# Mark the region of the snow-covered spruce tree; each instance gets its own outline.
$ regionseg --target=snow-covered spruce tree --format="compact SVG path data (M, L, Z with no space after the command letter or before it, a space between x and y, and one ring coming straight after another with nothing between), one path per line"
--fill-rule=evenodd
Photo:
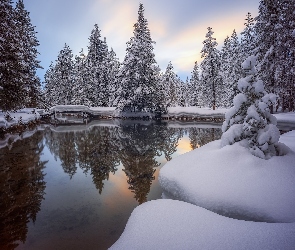
M231 41L229 37L227 36L221 49L221 72L223 80L223 82L225 90L225 94L223 99L225 108L226 107L230 107L232 103L232 101L228 100L228 96L232 96L233 94L233 89L231 88L232 76L232 58L231 51L232 53L231 46Z
M191 94L190 96L191 87L189 79L189 77L187 77L185 83L185 94L184 92L185 98L185 106L187 107L191 106L190 105Z
M221 59L222 63L221 68L223 78L224 88L224 94L221 100L223 107L231 107L234 96L237 94L237 83L239 79L240 79L242 75L242 71L240 66L241 64L241 49L235 29L230 38L228 36L225 40L221 52Z
M183 107L185 107L187 102L187 97L186 95L187 91L187 87L186 83L184 83L178 76L178 106Z
M199 70L199 66L196 60L192 73L191 72L191 77L188 83L188 89L187 93L188 97L188 105L191 106L199 106L199 99L201 94Z
M157 89L157 76L155 56L153 52L153 42L150 35L150 31L148 27L148 21L144 17L144 8L142 4L139 4L138 21L134 25L134 35L127 44L126 55L122 64L122 66L118 75L118 79L122 85L118 89L119 95L115 103L121 111L138 112L145 111L149 112L154 110L156 105L155 102L157 95L156 91Z
M242 140L242 145L248 148L252 154L263 159L268 159L276 155L281 155L283 152L282 147L279 143L280 132L276 126L276 119L270 112L269 106L275 101L276 97L274 94L267 94L264 89L264 85L262 81L257 79L256 68L255 69L256 60L256 56L250 56L243 62L242 67L246 73L246 77L239 80L238 84L238 88L241 93L237 94L234 99L234 106L226 113L224 122L222 128L223 134L221 138L221 146L231 145Z
M66 43L64 47L61 51L58 56L55 67L55 72L59 93L58 104L63 105L67 105L71 104L71 101L73 93L72 91L73 89L73 83L72 79L73 73L73 56L72 51L69 46Z
M48 107L54 106L58 104L59 96L58 98L59 92L59 86L58 88L55 72L55 66L52 61L48 69L45 74L44 79L44 86L45 84L43 98L45 102L45 105Z
M23 107L26 96L25 90L22 82L18 80L20 73L21 73L19 69L21 64L22 64L20 55L19 54L20 50L19 42L17 34L17 30L16 23L14 19L14 11L11 0L2 0L0 3L0 70L0 109L7 111Z
M161 83L162 75L160 67L157 65L155 64L151 67L153 67L153 70L156 84L155 87L156 92L153 103L154 103L155 109L155 115L158 116L167 113L167 108L165 105L165 88Z
M73 55L71 50L66 43L64 47L59 53L58 58L55 65L51 64L45 75L45 89L46 89L45 93L46 97L45 98L47 105L67 105L71 104L73 93L73 61L72 59Z
M76 105L82 105L91 106L91 104L88 98L87 97L88 84L85 80L85 76L87 75L85 64L85 56L82 49L80 53L80 55L75 57L73 72L72 78L73 84L73 94L71 102L71 104Z
M294 13L295 9L294 5L294 1L290 0L260 0L259 14L256 19L255 30L257 38L256 41L258 61L258 72L259 76L265 83L266 90L278 95L278 102L276 107L271 106L271 112L280 105L283 109L295 110L294 99L294 95L289 95L290 92L294 92L294 56L292 56L294 50L288 41L294 41L294 37L292 35L294 28ZM293 77L289 75L290 71Z
M165 102L165 106L168 107L174 107L178 105L178 97L179 91L178 86L179 82L175 73L173 70L173 66L171 62L171 60L167 66L165 73L162 75L162 79L160 84L164 87L162 89L164 93Z
M101 37L100 31L97 24L95 24L94 28L91 33L89 40L88 53L85 64L86 69L86 74L84 77L85 83L88 87L86 95L89 101L91 106L107 106L108 100L108 88L106 88L107 83L106 82L105 62L106 60L108 50L107 47L106 42L100 39Z
M281 28L279 24L279 11L280 13L279 4L280 1L272 1L274 0L266 1L261 0L259 8L259 13L255 27L255 31L257 35L256 43L257 49L257 59L259 63L258 67L259 76L263 81L268 92L278 94L278 81L276 81L276 71L279 63L277 59L278 38L277 34ZM271 108L273 112L273 107L271 107Z
M237 95L238 92L237 85L238 80L242 77L242 70L240 66L243 61L241 61L241 48L236 31L234 30L232 34L230 39L231 55L231 68L230 73L231 75L229 84L229 89L231 89L231 95L227 95L228 97L227 105L229 101L231 106L233 98Z
M24 105L27 107L36 107L40 96L40 78L36 75L36 71L38 68L42 68L39 63L40 63L37 59L38 55L37 46L39 46L39 41L37 40L36 33L30 19L29 12L25 10L23 0L19 0L16 4L16 7L14 13L16 25L16 29L17 37L19 44L19 54L21 62L18 69L22 72L18 76L18 81L20 81L24 87L26 98Z
M254 17L253 19L250 12L248 12L245 20L246 22L244 23L245 27L243 31L241 33L241 59L242 61L246 60L249 56L254 54L255 44L255 39L256 37L254 29L254 22L255 24Z
M109 97L110 93L109 89L110 83L112 79L110 74L112 70L111 67L111 63L109 55L108 47L107 45L106 38L104 38L102 45L103 45L102 49L102 53L103 57L101 62L98 66L97 76L99 77L98 96L97 95L98 100L97 101L96 106L100 106L105 107L109 106Z
M120 69L120 64L119 60L116 56L116 54L111 47L111 50L108 52L106 60L106 65L105 70L106 68L106 73L108 84L108 106L113 106L116 98L116 90L118 89L118 85L117 76Z
M295 9L295 2L290 0L288 1L282 1L281 6L280 25L281 23L282 28L280 29L281 33L279 35L280 42L279 44L276 61L278 61L277 65L278 67L276 75L276 81L278 81L279 89L278 87L279 102L281 107L283 111L287 109L290 111L295 111L295 23L294 19Z
M201 51L201 57L204 58L200 65L201 73L201 80L200 78L202 93L200 100L201 106L206 107L211 107L214 111L218 107L223 106L220 100L223 95L223 85L221 73L221 64L220 53L217 49L217 45L216 39L212 37L213 33L212 28L208 26L208 31L206 35L206 39L203 42L204 45Z

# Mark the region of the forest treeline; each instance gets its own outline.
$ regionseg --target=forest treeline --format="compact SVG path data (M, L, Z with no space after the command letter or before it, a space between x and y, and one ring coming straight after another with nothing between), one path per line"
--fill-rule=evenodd
M119 61L113 49L109 49L105 38L101 37L99 26L95 25L89 38L88 50L74 57L71 48L66 44L59 53L55 62L51 64L45 75L44 90L40 90L38 77L31 78L30 85L24 85L22 81L11 81L9 77L4 78L5 74L1 73L0 102L3 110L36 104L30 96L39 97L39 105L51 106L67 104L93 106L112 106L124 111L166 112L168 107L179 106L192 106L216 108L232 107L233 98L238 92L237 81L245 75L241 67L242 62L250 55L256 55L257 78L264 82L266 91L277 95L277 100L275 106L271 107L273 111L278 109L294 111L295 81L295 22L293 17L295 12L295 2L291 0L260 0L258 16L254 18L249 12L246 16L244 29L239 35L235 30L225 39L220 51L214 35L213 29L209 27L204 39L201 54L203 60L199 64L196 62L190 77L184 82L176 75L171 62L167 65L166 70L162 72L155 59L154 46L147 20L144 16L144 6L140 4L138 14L138 19L134 26L133 35L127 43L126 54L123 63ZM26 103L23 98L10 102L9 97L10 89L21 92L18 88L25 88ZM35 63L32 72L39 66L35 56ZM31 49L36 52L37 41ZM24 5L21 0L16 6ZM12 12L17 13L18 6ZM31 33L35 34L31 26Z

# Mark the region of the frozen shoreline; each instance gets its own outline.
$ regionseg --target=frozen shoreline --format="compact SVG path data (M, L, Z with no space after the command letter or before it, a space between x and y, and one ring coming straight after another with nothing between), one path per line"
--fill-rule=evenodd
M295 210L295 130L281 136L280 141L289 147L285 156L275 156L268 160L261 159L252 155L247 149L237 144L220 148L220 140L211 142L200 148L180 156L167 163L161 170L159 178L161 186L175 197L182 201L165 199L148 202L136 208L131 215L124 231L120 238L110 249L127 249L131 246L135 249L246 249L282 249L293 250L295 243ZM223 211L225 215L233 212L243 214L253 219L277 223L257 222L233 219L212 212L212 211Z

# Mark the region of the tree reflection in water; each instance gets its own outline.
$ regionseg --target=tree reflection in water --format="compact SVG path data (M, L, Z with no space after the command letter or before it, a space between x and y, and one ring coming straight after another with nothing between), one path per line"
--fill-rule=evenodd
M46 132L46 143L52 154L56 157L60 158L64 172L69 174L70 178L76 173L77 165L86 173L90 172L94 184L101 195L104 185L103 181L108 180L110 173L115 173L121 161L126 175L129 188L134 194L135 199L140 203L145 202L154 178L155 168L161 164L157 162L156 158L164 154L166 159L170 160L173 153L177 150L178 140L182 137L183 133L181 129L169 129L164 125L132 123L115 127L90 127L89 129L81 131L73 131L55 132L49 129Z
M158 124L146 122L138 123L124 123L124 120L119 126L115 127L102 126L92 127L86 130L55 132L49 129L46 132L46 143L51 152L56 157L60 158L63 169L71 178L77 172L77 164L86 173L90 172L94 184L101 195L104 185L104 181L109 179L110 173L115 173L121 161L126 175L130 190L134 193L134 197L140 204L146 201L154 176L156 169L160 164L156 159L163 154L167 161L171 160L171 155L176 152L179 139L183 137L184 132L188 132L191 146L194 149L209 142L221 138L221 128L191 128L187 129L175 128L169 128L163 124Z
M118 153L118 147L116 142L116 138L114 135L116 128L112 127L97 127L95 128L91 128L90 131L84 131L76 133L77 145L77 159L79 166L83 169L85 173L89 172L92 176L93 182L101 195L104 185L103 181L109 179L109 173L115 173L119 164Z
M177 131L167 130L166 126L151 124L147 125L141 124L131 124L122 127L120 133L120 155L120 159L124 167L124 171L128 179L129 189L134 193L134 197L140 204L147 201L147 196L150 191L150 188L153 180L155 179L154 175L156 168L161 164L155 159L164 153L167 160L171 160L171 154L176 152L177 145L180 135Z
M0 149L0 249L15 249L20 242L25 242L28 230L27 224L30 220L34 222L39 211L44 194L45 186L43 169L46 163L40 160L43 147L42 138L45 137L45 143L55 159L59 158L64 172L71 178L76 174L79 168L86 174L90 174L97 190L102 194L105 181L109 179L110 174L116 172L121 162L129 189L134 195L135 200L140 204L146 201L151 188L152 183L155 178L155 171L160 165L160 161L164 156L167 161L171 160L172 156L178 149L178 142L184 135L188 135L191 147L193 149L220 138L221 134L221 128L171 128L165 124L143 121L135 123L122 121L116 126L100 126L92 125L88 127L80 126L59 127L57 128L49 127L43 132L37 132L29 138L14 142L10 150L8 147Z
M194 149L198 148L214 140L217 140L221 138L222 132L221 128L199 128L193 127L188 129L189 131L189 136L191 148Z
M44 175L43 170L45 166L46 162L40 160L41 153L44 147L42 141L43 137L43 133L39 131L29 138L17 141L12 146L10 150L8 146L4 148L0 149L0 235L0 249L14 249L18 246L18 242L25 242L28 229L27 224L30 220L35 222L37 214L40 210L41 202L45 193L44 192L46 185L44 181Z

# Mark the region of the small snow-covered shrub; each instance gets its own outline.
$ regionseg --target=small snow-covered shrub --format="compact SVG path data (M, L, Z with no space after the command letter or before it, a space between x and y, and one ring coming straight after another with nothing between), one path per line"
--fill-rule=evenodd
M233 100L234 106L226 113L224 122L222 128L223 134L221 140L221 146L231 145L237 142L243 141L243 145L249 148L250 152L254 155L263 159L268 159L276 155L282 155L285 150L281 150L282 145L278 143L280 135L278 128L276 127L277 123L276 119L270 112L269 106L276 102L276 95L266 93L264 89L264 85L262 81L256 79L256 71L255 66L256 60L256 56L250 56L242 64L242 68L244 69L246 76L238 81L238 89L241 93L237 94Z

